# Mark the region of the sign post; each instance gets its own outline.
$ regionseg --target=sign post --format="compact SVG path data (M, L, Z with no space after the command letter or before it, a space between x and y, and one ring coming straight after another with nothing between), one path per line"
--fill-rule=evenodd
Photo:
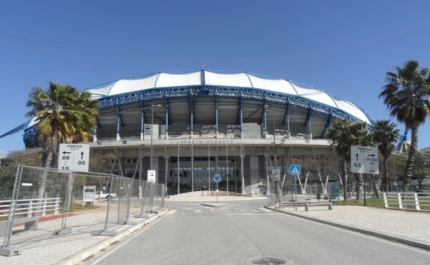
M290 166L290 175L294 176L294 185L295 189L294 190L295 196L294 203L295 207L295 211L297 211L297 194L296 177L301 175L301 165L299 164L293 164L291 165Z
M213 178L216 183L216 187L217 201L217 207L218 205L218 190L219 192L218 188L218 184L221 180L221 175L217 174L216 173L213 177Z
M379 174L378 151L378 147L358 146L351 146L351 153L350 151L351 159L351 173L368 174ZM366 179L365 174L363 178L364 184L364 206L366 206Z

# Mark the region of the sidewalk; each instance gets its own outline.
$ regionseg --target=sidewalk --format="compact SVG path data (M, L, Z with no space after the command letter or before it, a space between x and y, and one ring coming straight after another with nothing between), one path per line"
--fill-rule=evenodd
M135 231L166 213L169 210L164 210L157 214L152 214L147 218L130 218L130 223L134 222L138 224L123 225L119 225L110 229L119 233L115 236L92 236L90 232L80 232L58 236L41 237L39 240L32 240L16 245L12 245L12 248L18 248L22 251L22 255L17 255L10 257L0 256L0 264L17 265L29 264L34 265L60 264L69 265L75 264L101 250L129 235ZM44 227L49 225L48 222L39 222L39 229L43 229ZM103 218L106 214L101 212L101 214L91 218ZM80 231L88 229L94 229L91 227L79 227ZM73 216L68 219L69 223L73 221ZM1 246L3 243L3 238L0 236Z
M411 211L392 209L367 207L361 206L353 206L333 205L333 210L328 210L328 206L312 207L306 213L305 206L297 207L297 212L293 206L277 208L271 207L267 208L288 214L307 219L324 223L338 227L371 235L391 240L400 242L405 244L430 250L430 212Z

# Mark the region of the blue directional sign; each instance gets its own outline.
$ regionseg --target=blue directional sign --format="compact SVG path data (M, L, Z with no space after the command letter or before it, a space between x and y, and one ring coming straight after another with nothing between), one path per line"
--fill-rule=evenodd
M301 174L301 165L297 164L294 164L290 165L290 175L295 176L297 176Z
M221 175L217 174L216 173L213 177L214 181L216 182L220 182L221 180Z

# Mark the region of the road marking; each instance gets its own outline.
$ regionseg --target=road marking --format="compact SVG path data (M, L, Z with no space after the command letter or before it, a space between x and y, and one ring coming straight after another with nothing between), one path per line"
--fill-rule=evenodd
M201 210L195 210L195 212L201 213L203 211Z
M265 212L274 212L271 210L269 210L265 208L259 208L260 211Z
M118 250L132 240L141 234L146 231L161 220L163 219L161 218L157 219L153 220L155 221L148 223L150 224L146 226L142 226L143 230L141 231L137 234L132 236L131 238L117 246L101 257L93 263L91 263L91 265L95 265L109 256L113 253ZM95 254L99 254L102 252L98 252ZM121 243L121 238L120 241Z
M177 210L176 209L174 210L169 211L168 215L170 215L176 213Z
M240 216L241 215L258 216L265 215L281 215L281 213L275 213L271 212L273 213L266 212L268 213L264 212L265 213L261 212L259 213L223 213L224 216L236 215Z

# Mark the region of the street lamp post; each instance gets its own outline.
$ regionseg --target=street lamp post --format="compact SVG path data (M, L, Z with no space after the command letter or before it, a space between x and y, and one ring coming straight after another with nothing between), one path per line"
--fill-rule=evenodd
M151 163L150 168L152 171L153 165L153 107L161 107L161 104L155 104L157 105L151 104L151 129L150 133L151 139L151 154L150 163ZM158 173L157 176L156 180L158 180Z
M273 140L274 138L273 144L273 148L275 169L277 170L277 162L276 143L276 136L275 119L274 104L272 104L272 111L273 129ZM279 190L279 182L277 179L276 184L276 203L280 203ZM264 108L267 109L269 105L265 105ZM273 168L272 170L272 175L273 173Z
M277 160L276 143L276 136L275 119L274 104L272 104L272 108L273 126L273 132L274 144L273 148L274 152L275 168L277 170L278 170L277 165ZM275 206L277 203L279 207L280 205L280 199L279 180L277 180L276 191L276 203ZM279 174L281 173L277 171Z
M178 154L177 159L178 167L177 169L178 173L177 180L177 184L178 196L180 193L180 152L181 148L179 148L179 140L178 142Z
M236 151L234 147L232 147L232 150L234 150L234 168L233 172L235 181L235 191L237 194L237 182L236 167Z
M210 196L210 182L211 178L210 171L210 143L208 143L208 196Z
M229 196L229 184L228 169L228 147L226 142L226 170L227 186L227 196Z

